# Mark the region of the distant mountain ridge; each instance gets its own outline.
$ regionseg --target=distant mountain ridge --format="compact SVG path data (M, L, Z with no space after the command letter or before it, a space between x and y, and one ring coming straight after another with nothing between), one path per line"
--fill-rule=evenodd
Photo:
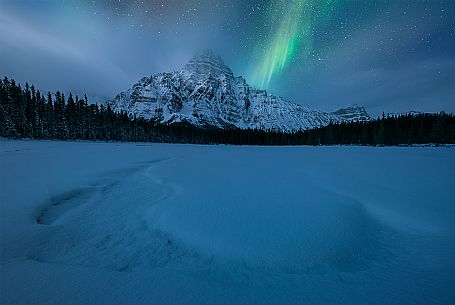
M363 106L352 106L341 109L335 112L326 112L317 110L287 101L282 98L249 86L244 78L240 76L235 77L231 70L223 61L220 56L209 50L205 50L198 53L185 65L181 71L166 73L159 73L142 79L125 92L120 93L110 103L114 111L124 111L131 115L153 120L165 124L185 122L198 126L211 126L220 128L233 127L244 129L255 129L285 131L294 131L319 127L327 125L331 122L353 121L354 120L367 121L371 119Z
M363 106L355 105L345 107L341 108L334 112L333 113L345 121L367 121L372 119Z

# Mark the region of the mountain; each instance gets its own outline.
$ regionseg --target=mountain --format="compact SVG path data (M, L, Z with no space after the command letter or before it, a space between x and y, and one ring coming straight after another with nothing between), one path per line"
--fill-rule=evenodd
M78 96L81 100L82 98L83 100L84 96L87 96L88 104L91 104L106 105L113 99L108 97L100 95L85 93L81 91L73 90L72 90L70 91L65 92L65 96L69 96L69 93L72 93L73 97L74 97Z
M341 108L333 113L335 115L345 121L367 121L371 119L371 118L364 107L356 105L351 105L353 106L349 106Z
M287 131L293 131L324 126L332 122L350 121L356 119L369 119L368 115L363 107L346 108L333 113L320 111L287 101L280 97L268 93L264 90L259 90L248 85L242 76L235 77L231 70L218 55L209 50L198 52L179 72L161 73L143 78L128 90L117 95L111 104L114 111L124 111L131 115L159 121L164 124L170 124L180 122L185 122L199 126L212 126L220 128L231 127Z

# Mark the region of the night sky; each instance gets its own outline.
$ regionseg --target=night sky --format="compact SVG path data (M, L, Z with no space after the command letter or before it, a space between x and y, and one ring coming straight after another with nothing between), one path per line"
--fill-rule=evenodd
M86 92L92 95L112 97L119 92L125 90L141 78L160 72L179 70L197 50L210 48L220 54L236 75L243 75L250 84L295 102L321 110L332 110L350 104L364 105L374 115L384 112L402 112L411 110L437 112L443 110L455 113L455 1L384 0L380 1L333 0L221 1L206 0L194 1L137 1L113 0L109 1L21 0L0 0L0 74L24 82L34 83L41 90Z

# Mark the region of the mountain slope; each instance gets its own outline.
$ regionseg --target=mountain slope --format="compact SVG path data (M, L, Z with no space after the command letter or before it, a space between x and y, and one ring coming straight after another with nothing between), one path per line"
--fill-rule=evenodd
M337 122L359 118L368 118L367 114L363 116L350 115L346 112L340 113L331 113L314 110L304 106L290 102L261 90L256 89L248 85L243 77L234 77L230 68L225 65L222 59L211 51L207 50L196 54L181 71L168 73L161 73L148 77L144 77L130 89L117 95L111 103L114 111L124 110L129 114L147 119L151 119L167 124L181 122L186 122L199 126L212 126L222 128L231 127L288 131L292 131L323 126L333 122Z

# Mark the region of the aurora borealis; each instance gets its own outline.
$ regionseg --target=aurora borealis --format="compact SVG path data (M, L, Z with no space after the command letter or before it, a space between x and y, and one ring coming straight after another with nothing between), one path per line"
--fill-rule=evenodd
M156 0L39 0L1 0L0 5L0 64L2 75L14 78L21 82L29 82L44 90L69 90L110 97L127 88L143 76L180 69L198 49L210 48L220 54L236 75L243 75L250 84L281 96L291 101L323 110L332 110L349 104L361 104L374 114L385 112L418 111L455 111L455 55L455 3L450 0L384 0L368 1L346 0L269 0L265 1L217 0L160 1Z
M252 76L252 83L261 88L268 87L273 75L281 72L295 53L298 46L299 40L310 35L309 20L303 16L304 12L304 1L289 2L288 8L284 8L285 13L282 18L273 15L267 17L273 20L278 19L278 24L272 29L276 32L271 36L273 37L265 46L261 44L262 54L260 62L256 64L256 68ZM285 7L288 1L279 1L280 5ZM306 43L308 39L304 39Z
M313 42L313 34L314 28L324 21L330 13L336 8L337 0L322 1L306 0L287 1L283 0L279 0L268 7L263 21L271 23L270 30L272 33L269 40L264 44L260 41L259 56L260 60L255 64L254 72L251 75L251 80L253 84L260 88L268 88L273 76L281 74L297 53L306 57L312 54Z

